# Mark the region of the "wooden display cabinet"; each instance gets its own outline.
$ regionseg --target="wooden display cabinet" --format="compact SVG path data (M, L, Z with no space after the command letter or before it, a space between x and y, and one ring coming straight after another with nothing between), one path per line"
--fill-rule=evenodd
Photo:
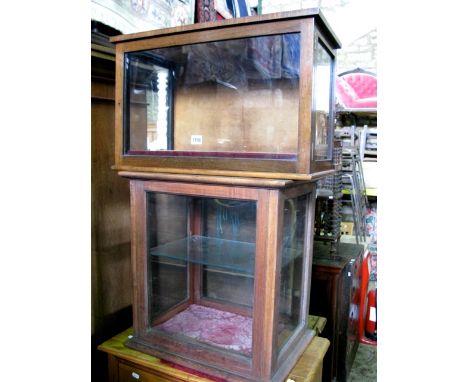
M122 171L156 172L310 180L315 175L333 171L332 155L333 141L335 56L340 44L318 8L305 10L239 18L117 36L110 39L116 44L116 138L115 168Z
M231 184L213 184L217 179L221 183L226 179L210 178L210 184L138 179L130 179L131 201L132 253L134 292L133 315L133 337L125 345L142 352L230 381L283 381L314 336L315 332L307 328L312 258L312 230L315 202L315 182L274 181L231 178Z

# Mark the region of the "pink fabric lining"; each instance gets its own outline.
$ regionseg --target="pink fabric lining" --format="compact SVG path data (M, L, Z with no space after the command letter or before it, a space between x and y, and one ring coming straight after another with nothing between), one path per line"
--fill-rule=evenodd
M252 318L199 305L194 304L155 328L168 333L181 334L197 340L201 342L217 346L229 350L237 351L250 356L252 351Z

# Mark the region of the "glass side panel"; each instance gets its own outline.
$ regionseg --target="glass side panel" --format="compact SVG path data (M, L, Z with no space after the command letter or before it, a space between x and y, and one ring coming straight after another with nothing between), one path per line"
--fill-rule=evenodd
M297 198L289 199L285 200L283 215L283 240L281 256L280 299L279 312L278 335L278 349L279 351L292 335L300 323L301 317L302 277L303 273L305 229L307 202L308 198L306 194Z
M153 329L181 341L193 344L197 342L216 347L223 351L234 351L241 355L250 357L252 349L252 316L255 261L256 219L256 202L210 198L194 197L148 192L147 203L148 262L150 301L150 321Z
M314 93L314 113L315 127L314 154L314 160L327 160L331 159L331 150L333 126L330 116L331 89L332 83L332 57L318 39L314 53L315 60L314 64L315 68L314 85L313 89Z
M148 267L150 322L160 315L180 304L188 299L188 264L184 259L153 256L149 256ZM167 245L172 242L185 239L187 232L189 199L183 196L154 193L147 193L147 216L148 244L149 248Z
M285 34L228 40L154 49L141 52L125 53L124 141L126 155L191 156L282 159L289 160L297 158L298 132L300 33Z

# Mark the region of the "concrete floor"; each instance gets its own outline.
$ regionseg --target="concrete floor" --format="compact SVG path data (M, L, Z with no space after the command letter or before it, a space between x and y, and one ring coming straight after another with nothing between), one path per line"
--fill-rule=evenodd
M356 354L356 356L351 369L348 380L347 382L377 382L377 346L373 346L364 344L360 344Z

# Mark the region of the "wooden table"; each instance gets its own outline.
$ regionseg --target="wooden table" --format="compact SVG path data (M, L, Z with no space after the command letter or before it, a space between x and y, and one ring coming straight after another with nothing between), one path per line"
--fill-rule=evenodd
M124 344L128 337L132 335L132 327L108 340L98 347L98 349L108 354L109 382L212 382L211 380L177 369L155 357L140 352L126 347ZM322 376L323 359L330 345L329 340L316 335L311 342L293 369L288 377L290 382L321 382ZM327 320L321 317L309 316L309 327L315 328L316 332L320 333L323 329Z

